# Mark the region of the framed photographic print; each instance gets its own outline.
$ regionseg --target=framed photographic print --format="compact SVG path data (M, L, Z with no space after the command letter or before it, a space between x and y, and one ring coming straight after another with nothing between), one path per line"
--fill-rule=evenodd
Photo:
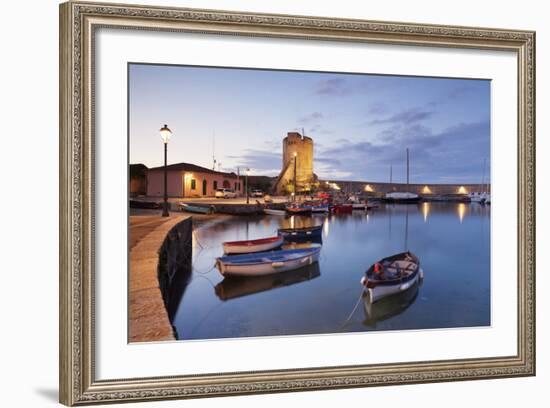
M462 27L81 2L67 2L60 7L60 400L71 405L525 376L535 375L535 56L535 32L500 29Z

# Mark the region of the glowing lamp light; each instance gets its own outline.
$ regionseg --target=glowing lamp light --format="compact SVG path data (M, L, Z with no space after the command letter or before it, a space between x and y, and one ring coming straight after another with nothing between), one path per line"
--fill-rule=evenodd
M458 189L458 194L467 194L468 192L466 188L464 186L460 186Z
M457 210L460 222L462 225L466 211L466 207L464 203L459 203Z
M160 134L163 141L163 143L167 144L169 140L172 133L170 129L168 128L166 124L164 124L164 125L160 130Z
M375 190L371 187L373 186L367 185L366 185L364 189L366 193L367 192L372 192Z
M432 194L432 191L429 186L428 187L427 185L423 187L422 192L424 194Z

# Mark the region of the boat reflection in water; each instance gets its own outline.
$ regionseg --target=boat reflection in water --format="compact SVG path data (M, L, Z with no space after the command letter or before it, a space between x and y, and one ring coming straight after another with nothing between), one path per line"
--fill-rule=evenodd
M363 325L371 328L375 328L377 323L391 318L400 314L406 310L409 306L413 304L417 297L422 281L419 281L405 291L382 299L374 303L370 302L369 294L365 293L363 297L363 301L365 316L365 320L363 321Z
M274 274L250 277L227 277L215 286L215 293L220 300L224 301L245 296L278 288L292 285L319 277L320 273L319 263L316 263L294 270Z

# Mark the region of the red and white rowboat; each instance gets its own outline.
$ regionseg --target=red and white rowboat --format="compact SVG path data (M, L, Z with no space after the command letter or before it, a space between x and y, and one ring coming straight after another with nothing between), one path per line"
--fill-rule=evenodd
M280 236L266 238L253 240L237 241L227 242L223 243L224 254L240 254L262 252L268 251L276 248L282 245L284 238Z

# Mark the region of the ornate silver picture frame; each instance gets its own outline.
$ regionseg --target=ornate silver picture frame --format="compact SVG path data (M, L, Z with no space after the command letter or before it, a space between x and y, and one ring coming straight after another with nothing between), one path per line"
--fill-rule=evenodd
M78 2L69 2L60 5L60 308L60 401L67 405L139 401L295 391L527 376L535 375L535 32L529 31L415 24L282 15L256 14L222 11ZM110 29L228 35L242 37L261 37L358 43L373 43L391 46L429 46L454 50L467 49L513 52L517 59L517 198L517 265L509 265L517 272L517 352L512 355L498 355L489 357L379 364L362 364L238 372L225 372L171 376L151 376L128 378L97 379L95 331L96 269L95 201L96 191L101 188L95 177L95 50L96 30L106 27Z

